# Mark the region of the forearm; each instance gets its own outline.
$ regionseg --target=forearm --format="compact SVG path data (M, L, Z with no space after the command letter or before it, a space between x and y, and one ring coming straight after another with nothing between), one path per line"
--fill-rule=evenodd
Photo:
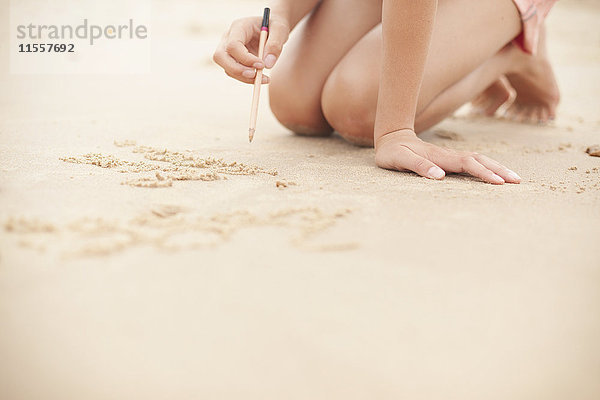
M382 14L383 48L382 62L374 136L376 147L378 139L390 132L402 129L414 129L414 124L418 99L432 34L437 5L437 0L384 0Z
M271 0L269 3L271 10L271 15L282 20L289 26L290 30L294 28L302 18L310 12L317 4L320 0Z

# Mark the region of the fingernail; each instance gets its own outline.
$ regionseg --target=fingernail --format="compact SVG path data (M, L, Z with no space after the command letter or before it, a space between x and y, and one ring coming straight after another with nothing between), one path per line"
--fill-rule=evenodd
M494 183L501 184L505 183L504 179L499 176L495 174L492 174L492 180Z
M445 172L440 168L436 166L429 168L427 175L429 178L436 179L441 179L445 176Z
M265 58L264 61L266 68L270 68L269 69L273 67L276 61L276 56L272 54L268 54Z
M255 72L256 71L247 69L242 72L242 75L247 78L254 78L255 76Z
M508 174L511 179L518 181L522 180L521 179L521 178L518 174L511 170L508 170Z
M253 67L257 69L262 69L264 66L262 62L257 62L253 64Z

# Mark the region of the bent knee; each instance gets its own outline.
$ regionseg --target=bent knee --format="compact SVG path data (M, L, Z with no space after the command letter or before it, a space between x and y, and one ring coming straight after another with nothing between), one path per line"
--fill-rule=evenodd
M333 131L321 113L320 104L320 93L311 93L305 89L299 87L298 83L289 78L284 73L271 74L271 82L269 85L269 99L271 110L278 121L288 129L299 135L312 136L323 136L330 135Z
M358 82L338 66L330 75L324 87L321 101L323 113L329 124L345 139L351 143L360 146L373 146L373 134L376 106L376 97L373 102L373 95L367 86Z

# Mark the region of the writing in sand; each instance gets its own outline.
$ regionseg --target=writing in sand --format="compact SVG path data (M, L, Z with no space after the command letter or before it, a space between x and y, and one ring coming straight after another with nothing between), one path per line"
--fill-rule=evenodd
M20 246L44 252L57 252L62 256L68 258L91 256L105 256L135 247L149 246L162 251L176 251L212 248L226 242L242 229L261 227L279 227L292 231L291 244L298 248L313 251L335 251L350 250L359 246L354 242L332 243L324 243L322 234L352 213L348 208L330 212L314 207L280 209L263 215L246 210L205 215L174 205L158 205L132 218L113 220L101 217L86 217L67 222L56 222L37 218L15 217L8 218L4 223L4 232L15 237Z
M139 161L124 160L111 155L107 155L99 153L90 153L79 156L63 156L59 160L70 163L94 165L102 168L115 169L121 173L143 175L124 180L121 184L139 187L156 188L171 187L174 181L213 181L227 179L227 175L252 175L263 174L274 176L278 174L276 170L267 170L258 166L235 162L227 162L223 160L210 157L201 157L190 151L174 151L146 146L137 146L134 141L127 140L113 142L118 147L132 147L132 153L142 154L145 160Z

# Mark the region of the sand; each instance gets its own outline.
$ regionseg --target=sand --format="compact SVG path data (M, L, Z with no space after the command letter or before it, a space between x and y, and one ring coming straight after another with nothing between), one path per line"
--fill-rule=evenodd
M561 1L552 12L548 25L549 43L563 97L558 118L551 126L533 126L469 115L466 109L422 135L424 139L446 147L485 153L523 176L521 185L492 186L466 176L452 175L439 182L374 167L373 150L350 146L339 137L312 139L294 136L276 122L268 109L268 90L263 91L255 140L249 145L246 137L252 88L231 80L209 60L218 40L232 18L259 13L264 4L254 1L215 2L178 0L153 2L151 73L124 75L17 75L0 66L0 399L119 399L123 398L314 399L412 398L417 399L600 399L600 258L600 158L593 156L600 128L600 31L596 28L600 7L595 1ZM2 25L2 48L9 52L6 27ZM1 4L0 13L8 19L8 4Z

